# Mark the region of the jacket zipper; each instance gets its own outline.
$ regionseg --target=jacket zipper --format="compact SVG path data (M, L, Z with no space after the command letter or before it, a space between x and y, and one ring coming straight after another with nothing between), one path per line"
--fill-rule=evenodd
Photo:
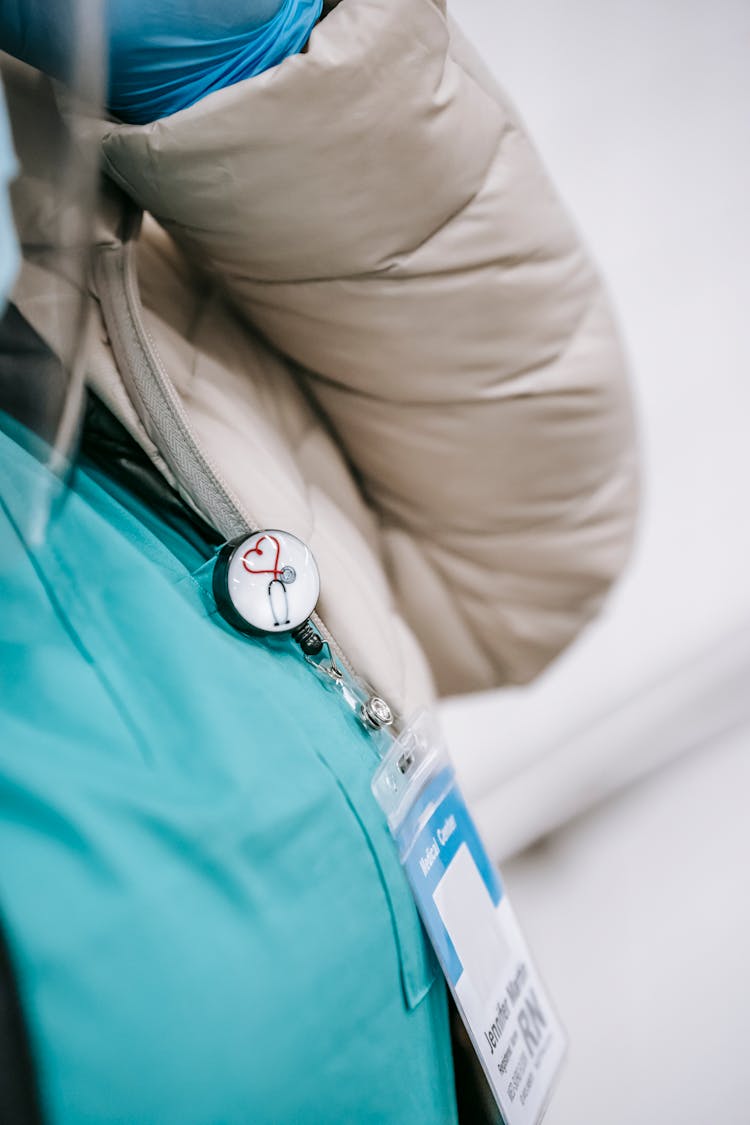
M127 218L122 243L98 246L94 264L96 291L118 369L141 422L188 499L228 540L240 534L262 529L246 509L211 458L199 447L180 399L162 363L155 343L143 322L141 301L134 259L134 236L140 227L141 213L136 211ZM309 618L321 634L337 661L354 681L360 681L356 671L341 645L316 611ZM210 501L212 492L221 501L216 512Z

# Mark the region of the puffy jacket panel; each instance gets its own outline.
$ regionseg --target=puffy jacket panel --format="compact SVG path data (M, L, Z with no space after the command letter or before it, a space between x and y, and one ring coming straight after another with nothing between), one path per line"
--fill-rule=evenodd
M359 547L341 546L351 520L386 566L401 612L427 651L442 691L466 690L530 678L570 641L597 609L630 548L636 494L632 419L621 352L603 289L512 107L437 2L421 0L386 6L374 0L345 0L315 29L307 53L149 127L115 127L103 141L108 170L223 287L245 320L295 365L294 379L317 403L352 469L372 514L367 517L337 469L325 472L325 519L337 527L338 546L323 551L332 614L342 564L354 599L340 616L345 648L365 649L357 640L373 573ZM235 378L223 429L210 426L219 394L203 379L202 436L230 475L246 476L243 434L253 429L258 391L273 360L249 346L246 373ZM284 480L297 480L306 470L280 455ZM273 390L288 399L289 377L279 366ZM269 481L267 495L278 497L283 484Z

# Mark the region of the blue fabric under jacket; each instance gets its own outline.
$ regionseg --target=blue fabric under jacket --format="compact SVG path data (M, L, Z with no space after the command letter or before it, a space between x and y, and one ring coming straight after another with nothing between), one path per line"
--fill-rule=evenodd
M303 48L322 10L321 0L111 0L106 1L106 28L109 69L108 109L124 121L142 124L186 108L210 93L267 70ZM70 5L42 0L0 0L0 47L10 53L55 76L66 79L68 63L74 52L71 37L77 33Z

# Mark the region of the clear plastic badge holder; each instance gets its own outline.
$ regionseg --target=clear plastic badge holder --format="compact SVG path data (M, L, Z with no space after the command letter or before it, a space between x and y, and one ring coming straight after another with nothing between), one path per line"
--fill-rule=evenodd
M435 719L425 710L394 738L373 778L372 790L386 817L426 929L506 1125L534 1125L541 1120L567 1048L564 1034L537 974L498 873L486 853L461 794Z

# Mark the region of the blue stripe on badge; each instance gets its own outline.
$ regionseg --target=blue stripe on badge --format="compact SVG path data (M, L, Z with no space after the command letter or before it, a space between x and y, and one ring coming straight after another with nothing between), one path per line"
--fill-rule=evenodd
M433 803L435 807L418 834L403 861L420 913L446 976L453 986L460 978L463 968L433 898L434 892L462 844L467 846L494 906L498 906L503 894L503 888L497 871L488 856L454 778L452 769L448 767L440 772L425 788L410 811L398 835L399 841L408 839L415 826Z

